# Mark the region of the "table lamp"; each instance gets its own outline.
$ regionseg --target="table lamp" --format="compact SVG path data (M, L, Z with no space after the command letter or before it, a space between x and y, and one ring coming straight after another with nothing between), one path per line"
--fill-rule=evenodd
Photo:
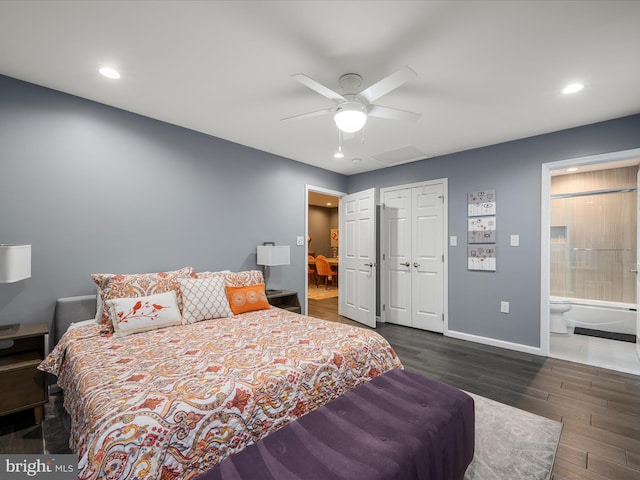
M31 277L31 245L0 244L0 283L13 283Z
M290 249L289 245L278 245L267 243L266 244L257 246L257 264L264 266L265 288L267 293L272 293L276 291L266 289L269 273L269 267L273 266L286 265L290 265Z

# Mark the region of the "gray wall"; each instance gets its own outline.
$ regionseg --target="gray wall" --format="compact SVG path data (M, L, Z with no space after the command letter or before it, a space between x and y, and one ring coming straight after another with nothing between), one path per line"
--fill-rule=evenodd
M444 156L349 177L348 192L352 193L372 187L379 188L442 178L449 178L449 234L458 236L458 247L449 247L449 328L456 331L534 347L540 347L540 269L541 163L549 162L640 147L640 114L629 117ZM467 212L466 193L485 189L496 189L497 207L496 221L497 231L497 272L468 271L466 259ZM520 247L509 247L509 234L520 234ZM501 300L509 301L511 314L501 314L499 308Z
M51 322L56 298L95 292L89 274L97 272L152 272L192 265L197 271L224 269L239 270L256 268L256 245L268 240L291 245L291 265L271 269L269 287L297 290L303 303L307 246L296 247L296 236L304 236L306 183L345 192L347 177L205 135L0 75L0 243L32 243L32 278L20 282L0 285L0 324Z

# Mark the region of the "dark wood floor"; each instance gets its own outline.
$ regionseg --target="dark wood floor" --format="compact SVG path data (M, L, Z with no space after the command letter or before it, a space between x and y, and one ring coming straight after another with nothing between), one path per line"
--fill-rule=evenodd
M553 471L553 480L608 480L640 479L640 376L632 375L551 358L547 358L454 339L438 334L390 324L378 324L377 331L389 341L407 369L474 393L564 423ZM309 314L316 317L352 324L356 323L337 314L337 299L315 301L309 299Z

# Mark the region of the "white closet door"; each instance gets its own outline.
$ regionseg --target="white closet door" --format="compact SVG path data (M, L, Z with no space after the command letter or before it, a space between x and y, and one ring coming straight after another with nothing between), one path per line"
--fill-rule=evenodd
M446 179L437 180L382 189L382 259L383 263L381 283L384 321L442 333L445 329L446 305L446 284L445 237L447 226L445 197L446 193Z
M443 227L443 219L444 193L442 184L412 188L412 236L411 249L413 258L412 265L412 303L413 307L412 326L418 328L442 333L444 329L443 300L444 262Z
M386 249L383 285L387 287L384 316L387 322L408 326L412 326L412 296L411 279L413 271L411 252L411 206L412 198L410 188L384 192L383 200L384 208L384 244Z

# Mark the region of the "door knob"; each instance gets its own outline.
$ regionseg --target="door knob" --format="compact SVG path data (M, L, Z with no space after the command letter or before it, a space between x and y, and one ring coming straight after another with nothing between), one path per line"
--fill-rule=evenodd
M421 265L419 263L415 262L414 261L413 265L416 269L417 268Z
M370 262L370 263L365 264L365 266L372 267L374 266L374 264Z
M401 266L409 267L410 265L410 263L408 262L404 262L406 263L400 263Z

